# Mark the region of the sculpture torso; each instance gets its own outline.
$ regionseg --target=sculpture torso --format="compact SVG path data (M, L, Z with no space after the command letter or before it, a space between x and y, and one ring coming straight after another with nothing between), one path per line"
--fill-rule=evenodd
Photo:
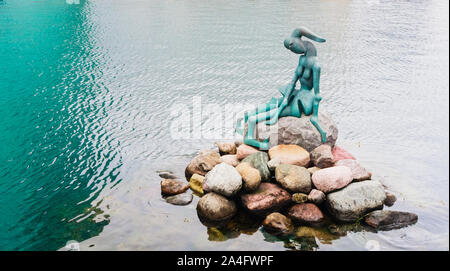
M299 64L296 70L296 73L299 78L300 84L302 89L312 90L313 86L313 72L312 70L315 64L315 58L317 57L312 57L300 56L299 60Z
M298 79L300 83L300 89L295 89L291 95L289 105L282 112L279 116L292 116L301 117L302 113L306 115L312 114L313 110L314 93L312 92L313 86L314 74L313 69L317 67L316 56L300 56L298 65L296 69L295 74Z

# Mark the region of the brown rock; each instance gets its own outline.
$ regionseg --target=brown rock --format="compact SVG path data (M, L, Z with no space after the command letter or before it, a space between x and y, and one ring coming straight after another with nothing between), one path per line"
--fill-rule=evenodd
M241 144L237 149L236 155L238 160L241 160L245 158L251 154L252 154L259 151L259 150L251 146L245 144Z
M193 158L186 168L185 171L185 175L188 180L189 180L192 175L196 173L197 174L204 176L208 172L216 165L220 163L221 163L220 155L216 151L210 150L202 150L197 156Z
M315 204L309 203L300 203L302 204L297 204L291 207L288 212L288 216L295 221L306 224L311 225L317 225L323 222L325 218L322 212Z
M310 161L310 154L306 150L299 146L291 144L292 145L278 145L271 148L268 151L270 159L279 158L281 164L288 164L306 167Z
M199 216L207 220L212 221L223 221L232 218L236 214L237 210L235 203L233 201L229 200L223 196L213 192L210 192L203 196L199 201L197 207L197 212Z
M219 152L222 155L229 155L236 154L236 146L234 142L216 142L215 144L218 146Z
M276 168L275 172L275 176L276 180L282 187L291 191L292 192L298 192L309 193L311 189L312 184L311 182L311 178L310 174L306 168L294 165L286 164L281 164Z
M317 147L310 153L311 155L311 159L314 165L320 168L324 168L331 167L334 165L334 160L331 149L331 145L324 144Z
M224 162L234 167L235 167L239 164L239 160L238 160L236 155L224 155L220 157L221 162Z
M262 183L257 190L251 193L241 195L241 199L243 206L251 212L258 215L265 214L275 211L279 210L289 203L291 200L291 195L286 191L275 184L271 183Z
M184 192L189 188L188 184L182 181L174 179L163 179L160 184L161 184L161 193L165 195L174 195L179 194Z
M387 191L386 192L386 198L384 202L384 206L385 205L389 207L393 206L397 199L395 195L394 194Z
M261 182L261 176L259 171L246 162L241 162L236 168L236 169L242 177L244 189L248 191L252 191L256 190L259 186Z
M276 212L275 212L268 215L263 222L262 225L266 231L275 235L285 235L293 233L294 227L291 220L291 219L288 218L280 213Z

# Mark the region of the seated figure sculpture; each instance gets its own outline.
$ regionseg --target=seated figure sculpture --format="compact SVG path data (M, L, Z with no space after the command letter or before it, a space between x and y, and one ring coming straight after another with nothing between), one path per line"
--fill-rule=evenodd
M269 149L269 139L261 141L254 138L254 133L257 123L265 121L267 125L272 125L278 122L278 118L288 116L301 117L303 112L306 116L311 115L310 121L316 127L320 134L322 143L326 143L326 134L321 127L318 121L318 111L321 98L319 89L320 73L321 68L317 60L317 52L315 46L310 41L302 40L303 36L317 42L324 42L326 41L303 26L294 30L291 36L284 41L284 46L291 51L300 55L298 65L291 83L281 90L282 98L272 98L268 103L257 107L251 111L245 112L244 121L247 125L247 132L244 138L244 143L262 149ZM241 135L243 130L242 122L238 120L238 126L237 130ZM300 83L300 89L295 89L298 80Z

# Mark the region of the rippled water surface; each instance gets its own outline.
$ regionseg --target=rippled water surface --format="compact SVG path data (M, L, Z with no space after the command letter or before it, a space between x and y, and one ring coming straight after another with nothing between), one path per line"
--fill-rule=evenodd
M291 248L329 250L364 250L368 240L377 240L383 250L449 249L449 156L448 1L293 1L285 0L223 1L83 0L77 5L68 5L65 0L1 0L0 8L0 250L53 250L63 247L68 240L82 241L81 249L171 249L182 250L239 249L283 250ZM323 68L321 84L322 99L321 108L331 113L339 128L338 144L349 150L391 190L398 195L398 201L391 209L416 212L420 218L416 225L388 232L350 232L340 238L326 233L303 234L307 239L291 240L275 239L241 216L236 226L222 231L201 225L195 211L197 197L186 207L171 206L161 199L157 170L170 170L182 176L186 165L198 150L213 147L213 139L182 140L170 138L169 128L172 120L169 109L174 103L183 103L187 112L191 112L193 96L201 96L203 103L217 103L219 108L230 103L262 103L276 93L279 86L289 82L298 58L283 47L282 41L295 27L306 25L327 39L326 43L316 45Z

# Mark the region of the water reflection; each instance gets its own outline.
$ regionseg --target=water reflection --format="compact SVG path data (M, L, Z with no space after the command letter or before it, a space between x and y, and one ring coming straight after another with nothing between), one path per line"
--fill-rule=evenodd
M231 239L238 238L243 234L248 235L252 235L258 232L263 233L264 241L272 243L280 243L285 248L289 250L299 250L303 251L318 250L319 244L328 245L332 245L334 241L346 236L350 233L357 233L366 232L377 233L377 230L367 225L361 224L360 222L350 223L337 223L329 218L329 214L325 214L328 220L320 226L309 226L296 224L292 234L284 235L280 235L268 232L262 227L263 217L253 216L240 207L237 214L233 218L228 221L218 223L204 222L200 216L199 219L206 229L208 237L208 241L219 242L225 242Z

